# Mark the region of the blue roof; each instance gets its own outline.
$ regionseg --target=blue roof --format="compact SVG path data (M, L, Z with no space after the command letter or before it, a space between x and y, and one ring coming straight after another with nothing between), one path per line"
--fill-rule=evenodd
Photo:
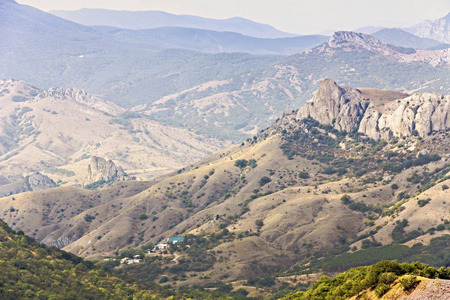
M169 240L169 242L184 242L185 238L183 237L170 237Z

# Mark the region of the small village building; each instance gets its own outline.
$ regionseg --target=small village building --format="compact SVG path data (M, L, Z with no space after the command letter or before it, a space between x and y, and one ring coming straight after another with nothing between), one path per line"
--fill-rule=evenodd
M178 237L170 237L168 241L169 243L170 244L183 243L185 239L186 238L182 237L176 236Z

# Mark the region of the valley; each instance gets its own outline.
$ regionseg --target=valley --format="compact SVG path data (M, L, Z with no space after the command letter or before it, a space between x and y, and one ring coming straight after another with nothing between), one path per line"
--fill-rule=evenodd
M192 1L116 3L71 11L64 8L69 2L27 4L35 0L0 0L0 299L268 299L445 299L450 293L450 81L449 14L433 12L444 5L429 6L426 14L438 18L421 22L406 13L408 7L386 9L398 12L400 27L393 27L393 20L377 24L368 16L362 23L343 3L320 7L319 17L299 31L309 33L303 36L263 23L262 9L269 4L260 2L250 15L215 18L207 10L220 2L205 4L201 14ZM316 3L310 3L299 10L296 3L289 3L289 9L298 8L291 22L303 25L313 14ZM290 21L282 0L269 15L285 9L280 25ZM177 2L182 14L155 9ZM237 12L238 5L227 4L220 13ZM318 31L338 17L340 26ZM401 23L400 17L411 20L415 23ZM247 0L238 7L249 9ZM123 10L107 9L119 4ZM151 8L134 12L133 7ZM185 14L196 9L199 15ZM260 14L261 19L246 18Z
M303 47L292 46L292 55L252 55L249 49L232 49L228 51L212 51L202 43L195 43L197 48L193 49L183 43L159 44L146 31L84 26L61 19L53 15L23 5L3 3L1 9L3 15L2 32L4 37L0 44L0 78L18 78L43 90L57 86L81 89L128 109L143 114L152 120L177 127L188 128L200 134L237 143L267 127L284 111L298 108L311 97L321 79L329 77L349 86L363 86L407 92L433 92L448 93L448 72L449 50L418 50L391 46L369 35L341 31ZM159 36L174 36L173 28L162 28L167 31ZM284 42L272 40L274 49L281 49ZM191 42L198 39L188 38L190 34L181 33L181 37ZM207 44L216 43L216 39L206 35ZM15 24L22 18L29 20L26 24ZM48 32L46 36L35 35L35 31ZM254 40L249 47L259 47Z
M140 180L162 175L171 172L196 161L221 148L226 142L204 137L185 129L166 126L160 123L135 115L112 103L90 95L83 91L74 89L54 88L47 90L40 90L21 81L5 80L0 82L0 96L2 121L0 126L1 146L0 167L2 171L4 193L14 192L16 188L5 188L5 184L11 184L34 172L40 172L48 176L60 185L76 185L81 186L92 183L88 181L88 166L91 156L97 155L111 159L127 171L128 175Z
M177 271L174 267L145 280L158 280L171 274L181 274L183 279L169 279L169 283L181 286L219 281L233 282L257 276L262 271L271 274L294 269L303 274L314 274L325 271L334 272L358 265L358 257L373 249L380 249L375 262L381 259L428 259L431 264L445 264L449 229L449 204L447 200L450 169L448 159L448 111L449 97L435 94L408 94L370 89L341 87L328 78L322 81L313 99L300 109L283 114L274 124L251 139L221 151L172 175L145 182L119 182L108 188L94 191L65 187L40 192L25 193L4 198L0 201L1 216L7 223L49 245L55 245L75 254L92 259L117 255L123 251L142 251L170 237L184 235L193 240L187 244L200 243L196 251L173 249L181 255L184 267ZM423 116L427 112L433 122L426 127L410 116ZM149 266L145 263L139 266L130 266L130 272L140 272ZM366 131L368 120L379 124L370 126L371 131ZM406 245L390 254L397 243ZM423 249L412 256L409 248Z

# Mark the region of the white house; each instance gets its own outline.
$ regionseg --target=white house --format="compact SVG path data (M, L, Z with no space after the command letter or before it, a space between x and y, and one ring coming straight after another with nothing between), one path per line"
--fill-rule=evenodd
M132 258L130 258L126 257L120 260L120 264L126 264L130 265L133 264L140 263L142 260L139 255L136 255Z

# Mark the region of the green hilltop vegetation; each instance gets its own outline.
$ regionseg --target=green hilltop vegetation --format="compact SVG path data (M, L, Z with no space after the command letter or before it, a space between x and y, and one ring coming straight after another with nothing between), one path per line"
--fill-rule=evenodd
M306 291L288 295L282 299L289 300L314 299L331 299L335 300L342 299L347 299L356 295L361 297L357 299L367 299L367 291L372 289L377 297L381 297L387 293L395 284L399 283L402 289L409 292L415 288L421 280L420 278L431 278L450 279L450 268L442 267L438 269L419 262L413 263L398 263L394 261L381 261L371 266L353 268L340 274L333 278L323 276Z
M85 261L81 258L67 252L40 244L22 232L15 232L0 220L0 299L157 299L153 292L141 290L138 285L128 283L114 275L108 273L97 267L91 262Z
M130 276L118 275L111 272L106 265L84 260L80 257L53 247L48 247L25 235L20 231L16 232L0 219L0 298L5 300L26 299L128 299L132 300L163 299L252 299L245 296L249 294L243 289L231 292L232 285L220 284L213 285L213 291L208 291L200 287L176 291L161 287L151 281L143 282L137 281Z
M127 280L123 277L114 275L104 262L103 267L61 250L48 247L23 234L23 232L16 232L0 220L0 299L167 299L262 299L262 297L252 298L247 296L249 292L242 288L234 290L232 285L218 282L204 287L196 286L175 291L157 286L153 281L142 282L133 280L133 271L118 271L129 275ZM398 286L403 290L410 292L425 278L436 279L450 279L450 268L441 267L438 269L422 263L398 263L394 261L382 261L370 266L353 268L334 277L323 276L305 291L299 291L286 295L283 299L289 300L298 299L345 299L357 295L364 295L370 290L379 298L393 288ZM252 279L248 279L247 285L252 284L262 287L267 283L260 280L260 284ZM288 289L283 285L277 289L280 296L293 289ZM191 235L191 242L206 242ZM151 273L154 269L141 268L140 272L147 272ZM274 294L267 299L279 299ZM299 289L304 289L306 285L298 285ZM124 252L122 256L132 253ZM155 259L151 262L155 266Z

